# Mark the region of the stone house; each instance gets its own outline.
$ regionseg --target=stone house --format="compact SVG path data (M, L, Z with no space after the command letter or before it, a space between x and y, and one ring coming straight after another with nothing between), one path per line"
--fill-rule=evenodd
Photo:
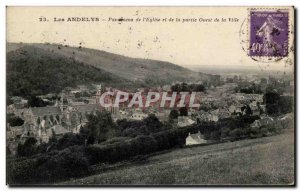
M207 143L207 140L205 140L203 135L202 135L199 130L198 133L194 134L189 133L189 134L186 139L186 145L195 145L200 144Z

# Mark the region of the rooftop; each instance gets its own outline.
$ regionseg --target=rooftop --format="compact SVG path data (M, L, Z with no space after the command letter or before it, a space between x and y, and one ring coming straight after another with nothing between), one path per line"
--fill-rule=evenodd
M34 116L38 116L53 115L61 115L61 111L59 107L55 107L51 106L52 107L47 106L49 107L32 107L31 110Z

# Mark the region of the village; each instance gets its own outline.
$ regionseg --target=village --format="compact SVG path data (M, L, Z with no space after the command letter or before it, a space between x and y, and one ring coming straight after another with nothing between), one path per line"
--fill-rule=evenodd
M154 114L162 122L170 121L170 112L176 108L160 107L160 100L150 104L149 108L141 107L127 107L125 102L116 107L112 104L108 107L102 107L99 103L100 98L103 93L108 91L117 93L120 90L110 87L104 87L99 84L93 84L93 89L89 88L85 85L81 85L76 88L67 88L58 94L50 94L39 96L45 102L53 102L53 105L48 105L44 107L27 107L28 100L18 96L12 97L13 103L7 106L7 113L23 120L23 125L15 126L7 123L7 145L11 152L15 154L18 143L23 143L30 137L34 137L41 143L47 143L52 135L61 136L67 133L79 133L80 129L88 122L87 115L92 114L96 112L105 110L111 113L112 117L115 121L122 119L133 120L142 120L150 114ZM237 83L227 79L220 79L224 81L223 85L208 88L205 92L197 92L195 99L200 103L200 107L194 108L188 106L186 115L181 115L172 122L176 128L183 128L190 125L203 122L217 122L220 120L236 116L241 116L247 114L260 116L261 120L268 124L272 122L272 118L266 115L266 107L263 100L263 94L249 94L236 92ZM137 90L142 94L149 91L155 91L159 93L166 91L171 92L171 85L164 85L166 86L150 89L141 88ZM198 134L192 135L187 138L186 145L197 144L207 142ZM111 103L115 100L115 96L109 96L105 98L105 103ZM253 125L261 124L257 120ZM142 101L145 102L145 96ZM180 98L175 101L179 102ZM198 137L191 139L194 136Z

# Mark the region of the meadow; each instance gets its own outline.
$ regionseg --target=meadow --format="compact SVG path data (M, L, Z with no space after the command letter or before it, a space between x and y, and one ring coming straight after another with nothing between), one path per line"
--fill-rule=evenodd
M197 146L174 149L170 151L157 153L139 162L135 162L121 165L97 174L83 178L70 180L70 181L59 183L59 185L230 185L234 184L251 185L294 185L294 129L287 129L282 134L274 136L255 139L251 139L204 146Z

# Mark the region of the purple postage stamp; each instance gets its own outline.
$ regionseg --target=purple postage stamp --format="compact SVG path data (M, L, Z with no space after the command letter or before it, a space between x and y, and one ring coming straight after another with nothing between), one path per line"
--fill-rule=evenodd
M256 56L279 57L284 57L288 56L288 52L289 18L288 12L270 11L250 11L250 39L249 56Z

